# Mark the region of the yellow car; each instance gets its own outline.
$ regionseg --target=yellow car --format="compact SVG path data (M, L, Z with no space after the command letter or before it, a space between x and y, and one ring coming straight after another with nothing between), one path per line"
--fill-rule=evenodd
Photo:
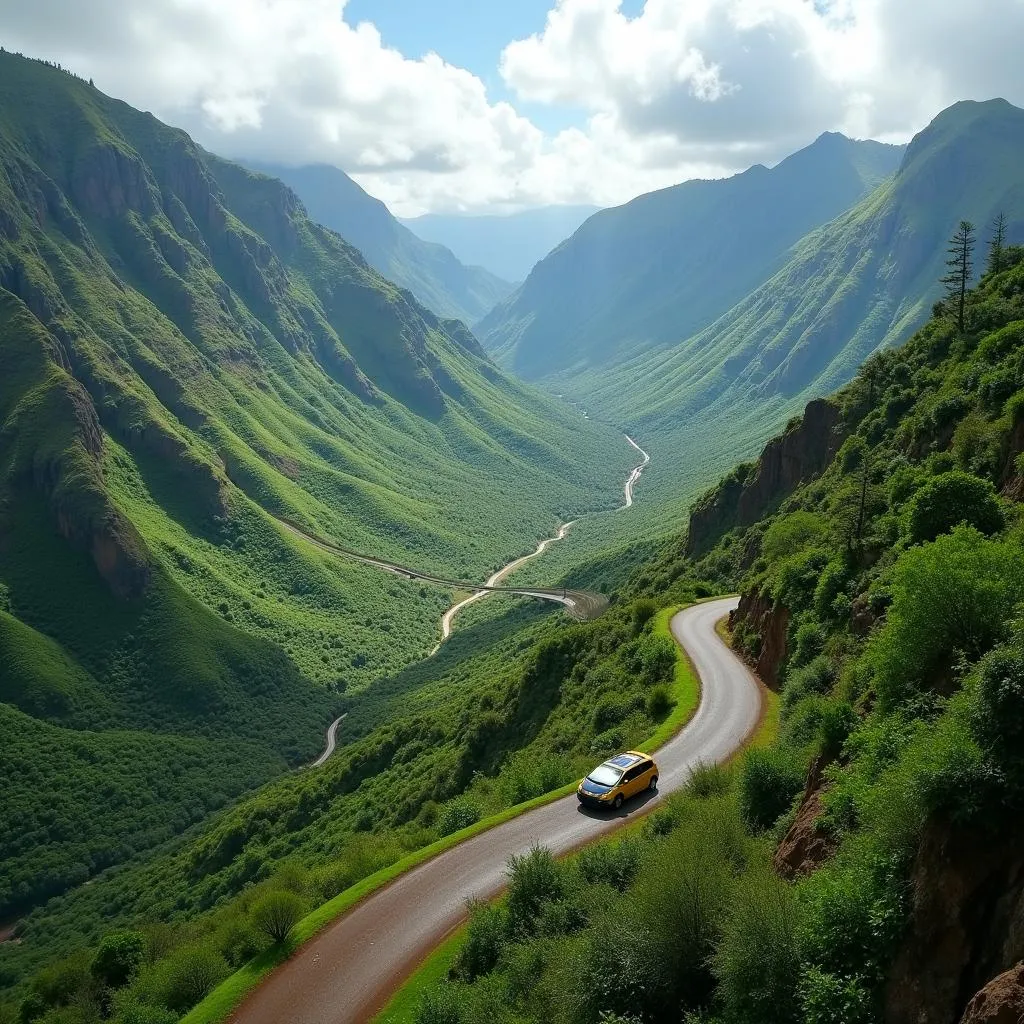
M658 767L650 756L636 751L627 751L609 759L597 767L578 785L577 796L580 803L589 807L619 809L625 800L647 790L656 790L658 781Z

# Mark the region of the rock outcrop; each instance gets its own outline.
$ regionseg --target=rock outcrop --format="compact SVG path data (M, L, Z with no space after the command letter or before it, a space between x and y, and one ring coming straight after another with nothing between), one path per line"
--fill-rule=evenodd
M912 905L908 931L890 971L885 991L885 1020L890 1024L956 1024L976 992L1024 958L1024 827L998 841L976 829L957 828L944 823L932 823L922 839L912 872Z
M795 819L773 855L773 865L775 872L788 881L811 873L819 868L833 856L837 847L836 839L818 823L823 810L823 796L827 787L824 777L825 762L819 757L812 765L808 775L804 793Z
M816 399L807 405L802 417L793 421L782 434L768 442L755 465L740 468L703 496L691 510L686 553L689 557L697 557L706 552L729 530L751 525L773 510L800 485L825 470L847 435L839 408L826 400Z
M969 1003L959 1024L1020 1024L1024 1019L1024 961L993 980L974 996Z
M759 639L755 654L749 660L760 678L768 687L775 689L778 684L780 671L787 655L787 640L790 614L786 608L754 589L742 595L737 609L730 613L730 628L734 631L742 624L747 632L756 634Z

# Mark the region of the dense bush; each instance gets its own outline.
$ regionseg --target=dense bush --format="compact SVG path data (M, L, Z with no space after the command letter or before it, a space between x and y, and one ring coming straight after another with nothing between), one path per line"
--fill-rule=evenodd
M230 973L229 966L220 954L205 946L186 946L179 949L159 964L154 977L154 989L160 1003L169 1009L182 1014L193 1007Z
M930 543L904 551L894 569L891 586L892 602L884 628L872 642L869 654L875 669L878 694L888 707L908 698L917 688L947 685L958 654L974 661L1003 636L1011 611L1024 597L1024 560L1020 546L1013 541L987 540L974 527L960 527Z
M471 801L464 799L459 799L451 802L444 807L438 820L438 833L443 836L451 834L476 823L481 818L481 812L479 807Z
M739 781L739 805L744 821L755 830L769 829L781 815L786 812L803 786L803 773L802 766L790 751L784 748L770 748L750 750L742 760Z
M928 481L916 494L910 503L907 523L909 541L913 544L928 542L962 524L973 527L983 534L990 535L999 531L1004 525L1004 517L993 485L988 481L964 472L954 471L941 474Z
M566 883L562 869L546 848L535 847L528 854L510 859L509 870L510 879L507 898L508 928L510 934L517 936L531 935L535 930L537 921L547 904L561 900L566 895Z
M289 937L294 927L302 918L305 907L303 900L294 892L275 890L267 893L255 901L250 911L250 915L253 926L275 944L284 943Z
M505 944L508 921L503 909L483 903L474 905L471 909L465 942L460 951L454 969L456 976L469 981L494 970Z
M767 869L743 876L736 886L713 959L713 966L726 1020L738 1024L785 1024L800 1021L798 994L801 968L798 944L798 909L792 889Z
M145 959L145 941L143 935L138 932L122 931L109 934L102 940L91 965L91 973L103 984L112 988L118 988L128 983L139 971Z

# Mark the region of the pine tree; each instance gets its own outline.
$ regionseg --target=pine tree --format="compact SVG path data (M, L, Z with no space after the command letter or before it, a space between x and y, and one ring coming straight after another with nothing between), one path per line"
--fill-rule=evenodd
M973 271L973 256L975 244L975 229L971 222L962 220L948 247L946 265L948 272L940 282L946 286L946 300L951 303L956 310L956 323L961 334L965 332L965 309L966 295Z
M1005 267L1006 218L1004 213L1000 212L992 222L992 235L989 241L989 245L987 269L987 273L998 273Z

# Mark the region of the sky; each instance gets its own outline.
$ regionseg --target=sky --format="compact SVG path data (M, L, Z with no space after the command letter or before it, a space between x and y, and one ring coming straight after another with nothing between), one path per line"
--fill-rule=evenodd
M55 61L94 81L99 88L188 131L204 146L227 157L289 163L331 162L404 217L427 212L501 212L555 203L618 204L647 191L694 177L719 177L758 163L772 164L827 131L902 142L956 100L1002 97L1024 107L1024 0L613 0L165 0L0 0L0 41L6 48Z

